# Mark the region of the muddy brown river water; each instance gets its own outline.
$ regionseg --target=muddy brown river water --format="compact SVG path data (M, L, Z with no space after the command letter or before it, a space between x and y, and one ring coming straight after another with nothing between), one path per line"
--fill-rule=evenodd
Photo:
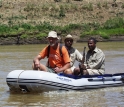
M18 46L14 45L8 46L0 46L0 106L3 107L25 107L29 106L42 107L89 107L123 107L124 105L124 88L123 86L119 87L114 87L104 88L91 90L81 91L83 92L77 91L53 91L49 92L33 93L21 93L13 92L13 93L9 91L9 88L6 83L6 77L9 72L13 70L22 69L27 70L32 69L31 67L33 58L40 52L45 45L22 45ZM106 69L106 73L124 73L124 42L99 42L98 41L97 46L102 49L105 54L106 58L105 65ZM75 43L73 46L79 50L82 54L83 47L88 45L86 44L88 43ZM42 59L42 63L46 63L47 59L43 60ZM78 64L76 61L75 65L77 66Z

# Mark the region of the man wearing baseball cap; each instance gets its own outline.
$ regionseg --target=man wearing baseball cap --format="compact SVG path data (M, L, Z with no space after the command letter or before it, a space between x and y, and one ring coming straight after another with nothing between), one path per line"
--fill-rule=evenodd
M67 50L63 45L62 50L63 55L62 58L59 51L59 47L60 43L59 45L58 39L59 39L56 32L55 31L51 31L48 33L48 37L47 38L49 42L49 46L47 46L34 58L33 63L33 69L35 70L39 70L55 73L59 73L64 71L69 68L70 68L70 60L69 55ZM48 65L46 66L40 63L40 60L45 59L43 58L48 57Z
M73 39L72 35L68 34L65 38L64 43L65 41L65 45L67 49L70 54L70 58L71 62L70 65L71 63L71 68L65 70L64 73L67 74L75 74L76 71L77 73L77 69L79 72L79 69L74 66L74 62L77 60L79 62L83 61L82 60L82 56L83 57L80 52L76 49L72 47L73 43Z

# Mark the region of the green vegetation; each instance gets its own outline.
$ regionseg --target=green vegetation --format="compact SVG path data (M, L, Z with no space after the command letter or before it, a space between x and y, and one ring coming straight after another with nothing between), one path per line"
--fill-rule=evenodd
M89 31L85 32L82 33L81 37L83 37L87 35L87 36L90 35L98 35L105 39L109 39L111 35L112 36L119 36L124 35L124 19L122 18L113 18L115 19L111 19L107 20L102 26L97 25L99 26L96 26L96 29L92 30L90 29ZM91 26L91 28L94 28L94 26Z
M38 24L34 26L31 26L33 25L27 23L23 23L18 25L13 25L11 22L9 25L1 24L0 27L0 37L17 37L19 34L21 37L22 38L38 38L36 39L40 40L46 37L48 32L51 30L54 30L58 32L63 35L65 35L67 34L78 30L80 33L80 37L84 37L89 36L98 35L105 39L109 39L111 35L112 36L115 36L124 35L124 19L122 18L117 18L119 17L111 19L110 19L105 22L105 23L101 25L101 24L95 22L93 23L74 24L70 24L65 26L54 26L47 22L45 22Z

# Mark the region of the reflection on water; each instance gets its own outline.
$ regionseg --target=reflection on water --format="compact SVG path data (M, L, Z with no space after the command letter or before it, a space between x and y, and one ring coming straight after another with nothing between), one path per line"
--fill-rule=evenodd
M54 91L50 92L32 93L15 93L9 92L9 89L6 83L6 77L9 72L13 70L20 69L32 69L31 67L33 58L42 50L45 45L22 45L18 46L15 45L11 46L0 46L1 51L0 52L0 97L0 102L1 106L7 106L5 107L12 106L16 107L21 106L27 106L48 107L64 107L62 106L71 107L81 107L85 106L92 107L118 107L116 106L122 107L124 104L124 87L115 87L99 89L87 91L80 92L78 91ZM124 58L124 42L100 42L102 43L97 43L98 47L102 49L106 56L106 73L115 73L124 72L123 70ZM75 46L82 54L83 47L88 45L86 44L88 43L77 43L79 44L74 44L74 48ZM45 64L47 60L46 59L41 61L41 62ZM78 64L76 61L75 65L77 66Z

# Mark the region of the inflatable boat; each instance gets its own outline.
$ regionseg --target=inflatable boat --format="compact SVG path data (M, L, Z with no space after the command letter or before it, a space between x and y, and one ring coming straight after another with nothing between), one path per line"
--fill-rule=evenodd
M6 80L7 84L9 87L11 91L16 91L35 92L49 91L56 90L78 90L82 91L87 89L91 89L100 88L121 86L124 85L124 73L112 74L99 75L89 76L78 76L66 75L62 73L58 74L51 73L42 71L28 70L13 70L15 71L11 71L7 76Z

